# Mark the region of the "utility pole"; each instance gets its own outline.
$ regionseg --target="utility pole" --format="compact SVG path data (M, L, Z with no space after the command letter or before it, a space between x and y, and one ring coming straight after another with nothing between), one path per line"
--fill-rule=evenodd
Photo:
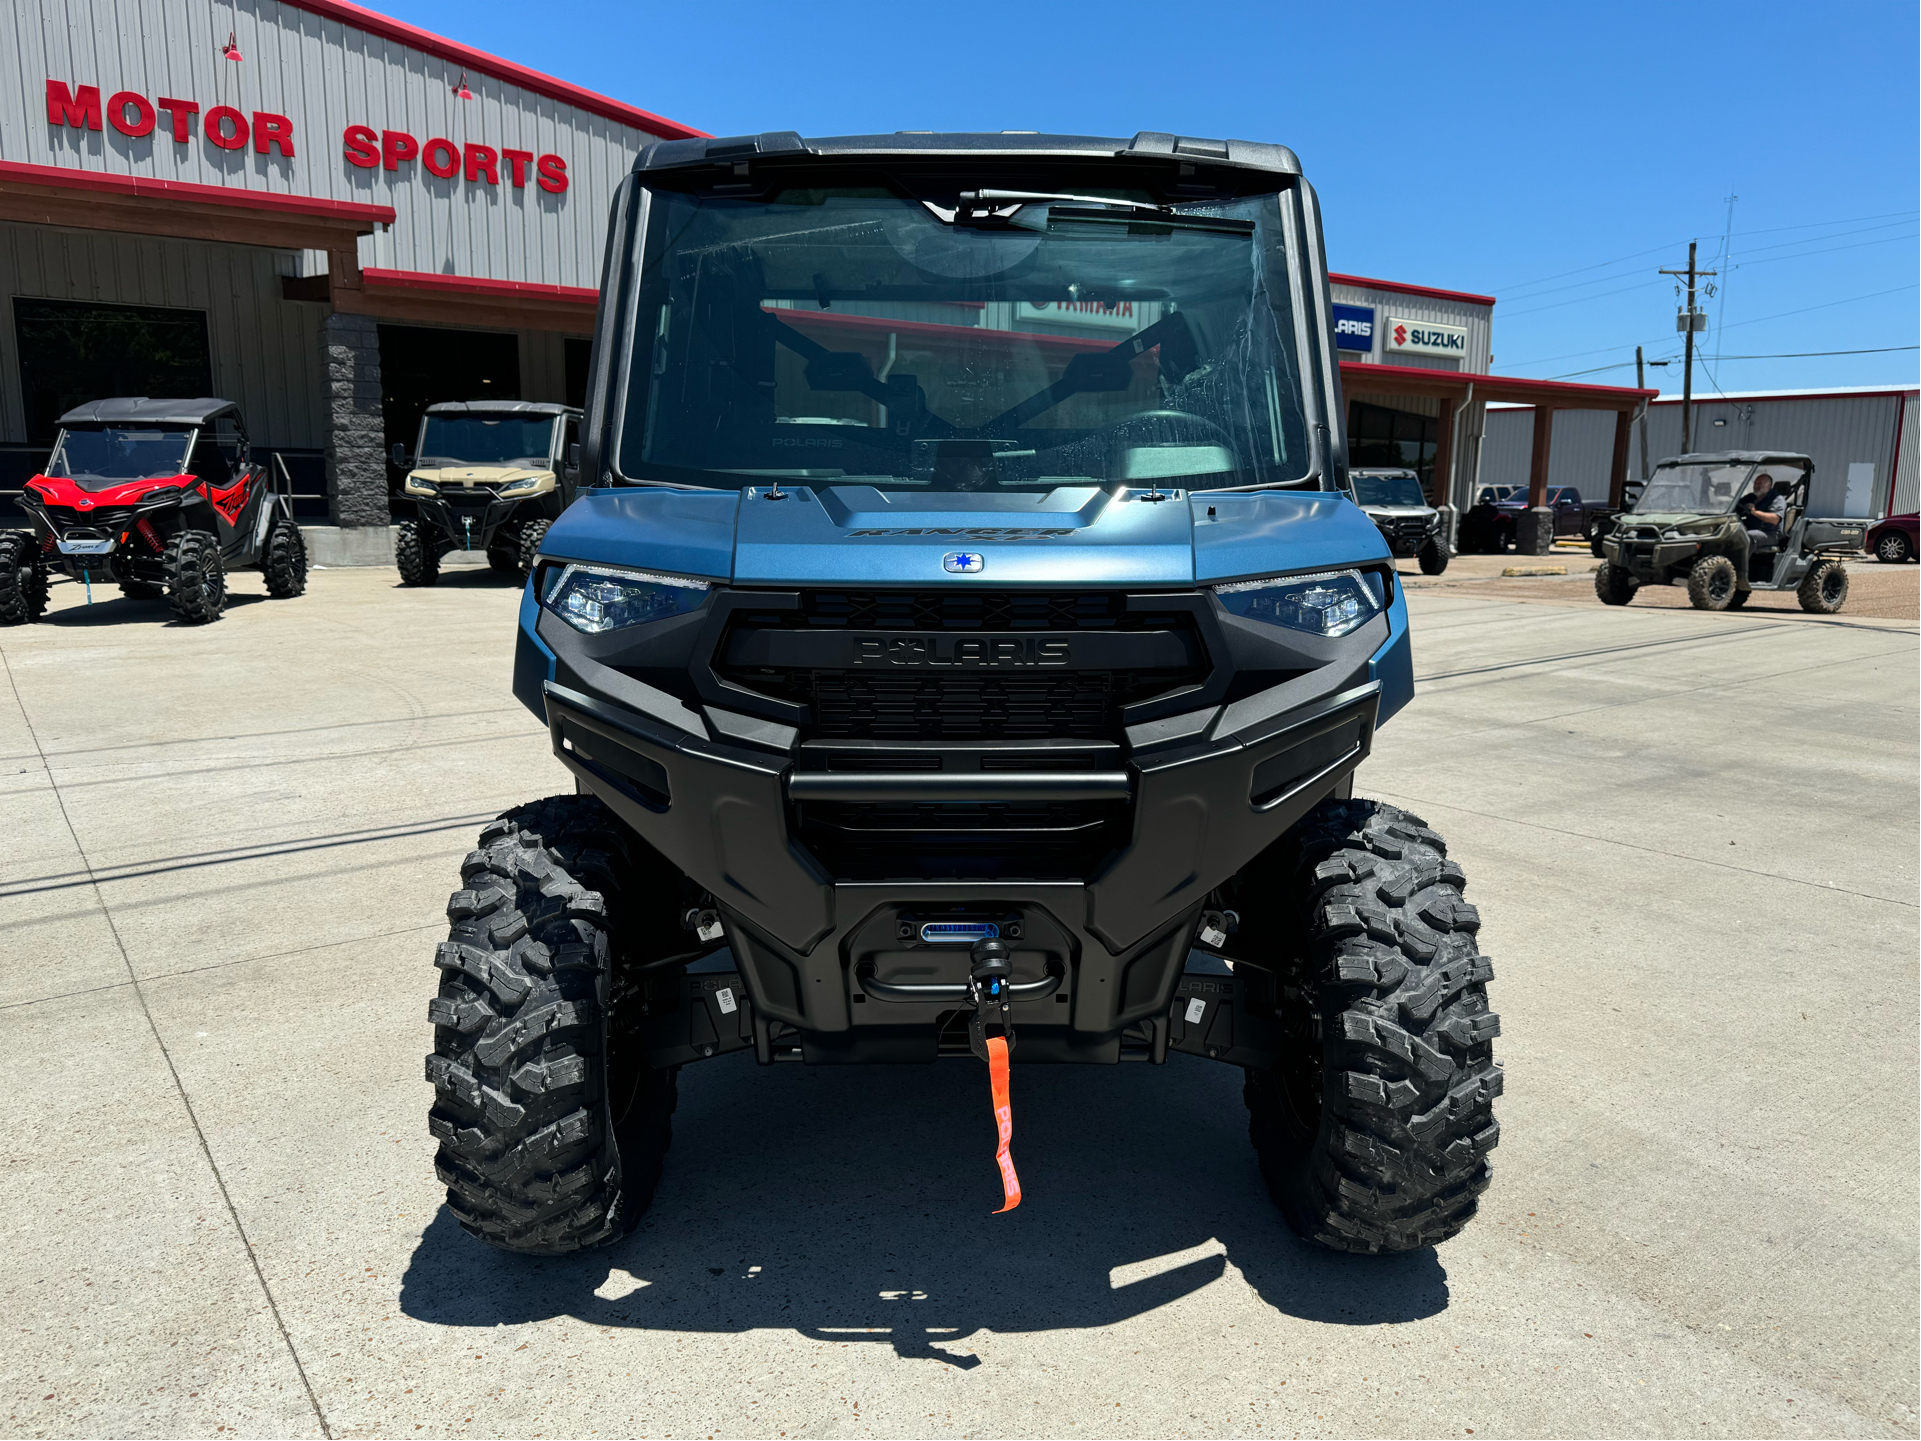
M1639 421L1640 457L1641 478L1644 484L1650 479L1650 463L1648 445L1647 417L1648 403L1645 399L1642 401ZM1636 345L1637 389L1645 390L1645 368L1643 358L1643 347Z
M1707 315L1696 306L1697 284L1700 278L1714 276L1718 272L1698 270L1696 260L1697 242L1690 241L1687 271L1663 268L1659 274L1686 277L1686 309L1677 313L1677 329L1685 334L1682 428L1682 453L1691 453L1692 414L1691 409L1691 384L1695 334L1706 329ZM1711 286L1708 294L1714 294Z

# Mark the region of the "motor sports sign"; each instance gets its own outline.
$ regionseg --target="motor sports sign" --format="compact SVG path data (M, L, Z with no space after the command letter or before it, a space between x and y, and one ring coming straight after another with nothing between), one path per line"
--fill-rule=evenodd
M100 87L49 77L44 81L47 123L52 128L101 131L106 125L130 139L144 139L158 132L184 148L199 138L222 150L235 151L251 146L256 153L294 161L297 155L293 121L288 116L262 110L243 111L228 105L203 106L197 99L147 95L131 90L115 91L103 100ZM570 187L566 161L559 155L469 141L463 144L441 137L419 138L404 131L349 124L342 133L343 157L352 167L398 172L396 179L414 178L413 162L437 179L525 188L531 179L542 191L558 196Z
M1405 353L1449 357L1465 360L1468 352L1468 332L1465 328L1428 321L1389 316L1385 322L1385 351L1392 353Z

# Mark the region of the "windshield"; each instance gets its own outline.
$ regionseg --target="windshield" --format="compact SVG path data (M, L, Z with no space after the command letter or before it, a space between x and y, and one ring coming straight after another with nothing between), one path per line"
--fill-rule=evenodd
M783 190L762 201L654 192L649 215L618 468L626 479L741 487L776 477L950 490L1014 490L1115 481L1207 487L1298 479L1308 468L1278 197L1271 194L1171 212L1087 199L1001 204L986 214L921 202L883 188Z
M430 416L425 416L416 467L433 468L465 464L545 469L549 462L553 416L492 418L475 415Z
M1633 508L1633 513L1646 514L1678 512L1721 513L1731 509L1751 468L1751 463L1667 465L1657 467Z
M1425 507L1427 503L1418 478L1412 475L1401 476L1397 475L1389 476L1349 473L1359 505Z
M85 490L97 490L135 480L185 475L188 455L195 433L192 429L106 428L95 430L62 430L45 472L50 477L70 479Z

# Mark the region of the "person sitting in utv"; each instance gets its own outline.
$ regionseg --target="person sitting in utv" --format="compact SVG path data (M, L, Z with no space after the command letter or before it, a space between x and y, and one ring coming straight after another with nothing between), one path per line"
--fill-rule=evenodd
M1781 525L1785 515L1785 493L1776 490L1773 476L1764 472L1755 479L1753 492L1736 503L1736 510L1747 533L1751 553L1775 549L1781 533Z

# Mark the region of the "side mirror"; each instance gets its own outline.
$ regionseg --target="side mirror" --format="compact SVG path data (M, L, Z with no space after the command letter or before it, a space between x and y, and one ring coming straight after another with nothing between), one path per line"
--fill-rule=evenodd
M391 445L389 454L391 464L398 468L408 468L408 459L406 449L403 443L396 441Z

